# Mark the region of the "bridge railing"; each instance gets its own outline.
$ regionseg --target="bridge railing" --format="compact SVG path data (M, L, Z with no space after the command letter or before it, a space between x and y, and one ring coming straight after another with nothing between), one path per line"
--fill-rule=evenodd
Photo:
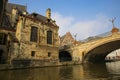
M88 37L87 39L83 40L84 43L93 41L97 40L111 36L113 34L110 32L109 32L95 36Z

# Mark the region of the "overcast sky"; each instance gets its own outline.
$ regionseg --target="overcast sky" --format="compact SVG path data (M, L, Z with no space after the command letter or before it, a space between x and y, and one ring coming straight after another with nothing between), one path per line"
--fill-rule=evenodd
M59 35L61 36L65 34L66 32L70 31L72 35L75 35L77 32L77 39L80 40L87 38L87 37L96 35L110 31L112 28L112 24L109 20L115 17L116 17L115 24L116 27L120 28L120 0L9 0L10 3L14 3L18 4L27 5L27 9L29 13L36 12L40 14L45 16L45 12L47 8L51 8L52 12L52 19L56 20L56 22L59 27Z

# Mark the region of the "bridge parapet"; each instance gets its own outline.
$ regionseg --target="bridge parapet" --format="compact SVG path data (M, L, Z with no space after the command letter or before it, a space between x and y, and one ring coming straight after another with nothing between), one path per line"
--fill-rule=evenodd
M73 47L78 47L79 49L83 48L81 49L87 48L95 44L103 43L104 42L108 42L113 40L120 39L120 32L116 33L110 35L106 37L101 38L93 41L91 41L81 44L75 46Z

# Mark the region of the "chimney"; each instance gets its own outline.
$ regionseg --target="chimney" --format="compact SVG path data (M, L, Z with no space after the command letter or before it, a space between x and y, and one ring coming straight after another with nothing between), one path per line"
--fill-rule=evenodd
M27 11L24 10L23 13L23 15L27 15Z
M15 27L15 24L18 19L18 10L16 6L12 9L12 18L11 19L12 23L12 27Z
M51 9L49 7L46 11L46 15L47 19L51 19Z

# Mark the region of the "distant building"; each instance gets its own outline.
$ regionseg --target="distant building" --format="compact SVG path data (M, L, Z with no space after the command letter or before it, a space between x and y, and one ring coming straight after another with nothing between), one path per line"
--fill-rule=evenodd
M51 19L51 10L49 9L47 9L46 14L46 16L43 16L37 13L28 14L26 8L26 6L22 5L15 4L9 3L7 3L6 6L6 10L1 10L6 12L4 12L3 16L2 14L3 18L2 25L0 25L0 64L5 63L12 63L10 62L16 59L29 59L33 60L49 59L58 60L58 56L59 50L58 51L59 43L59 39L58 32L59 28L56 24L54 20ZM5 7L5 4L4 5Z
M74 45L80 43L80 42L74 39L70 32L67 32L64 36L60 37L60 46L61 46Z

